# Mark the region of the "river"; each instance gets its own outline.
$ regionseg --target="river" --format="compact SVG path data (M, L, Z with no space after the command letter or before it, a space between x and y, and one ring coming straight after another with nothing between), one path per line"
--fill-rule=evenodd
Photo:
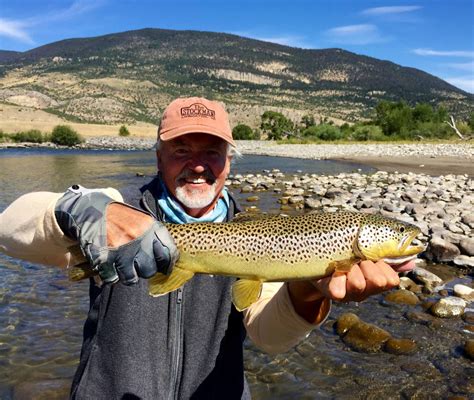
M312 333L309 338L288 353L275 356L265 355L247 341L245 347L245 368L254 399L392 399L407 398L426 399L440 399L472 393L474 384L472 364L462 356L459 346L462 342L462 321L456 319L436 322L414 318L413 313L423 313L421 307L415 309L404 306L387 304L380 295L360 304L335 304L329 318L319 331ZM0 399L65 399L78 361L82 335L82 326L88 310L88 283L70 283L62 270L28 263L0 255L0 269L2 276L0 283ZM99 187L110 186L118 188L147 181L156 171L153 152L18 150L0 150L0 211L16 198L24 193L41 190L62 191L73 183L79 183L87 187ZM394 355L382 352L374 354L356 352L348 348L334 331L333 327L336 317L347 311L355 312L362 319L387 329L396 337L412 338L418 345L418 351L409 355ZM233 165L233 173L259 173L276 168L289 175L297 173L332 174L357 170L362 173L372 173L373 169L355 164L258 156L246 156ZM278 210L277 198L271 191L259 193L261 211ZM245 195L237 192L237 196L244 200Z

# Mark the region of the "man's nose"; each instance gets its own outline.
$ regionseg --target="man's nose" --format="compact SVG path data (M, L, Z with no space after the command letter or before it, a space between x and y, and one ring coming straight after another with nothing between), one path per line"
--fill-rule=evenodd
M196 155L191 158L188 163L188 168L190 168L193 172L197 173L201 173L205 171L207 169L207 165L205 161L198 155Z

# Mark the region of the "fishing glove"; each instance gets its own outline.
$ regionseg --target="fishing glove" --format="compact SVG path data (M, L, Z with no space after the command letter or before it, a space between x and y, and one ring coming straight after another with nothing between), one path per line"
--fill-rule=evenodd
M106 210L109 203L119 203L101 192L87 189L74 184L57 202L55 210L55 217L64 234L70 238L78 241L84 255L90 264L92 269L96 270L104 283L113 283L120 281L127 285L135 284L139 278L150 278L158 272L164 274L170 273L179 256L178 251L171 236L163 224L155 220L145 232L135 239L118 247L109 247L107 243ZM142 213L144 212L128 205L126 205Z

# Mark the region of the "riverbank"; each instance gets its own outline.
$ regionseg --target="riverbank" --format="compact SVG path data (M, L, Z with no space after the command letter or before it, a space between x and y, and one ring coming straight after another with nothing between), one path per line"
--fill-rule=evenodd
M407 144L384 143L374 144L359 143L355 144L279 144L269 141L237 141L237 147L243 155L249 154L321 160L330 159L345 162L364 164L386 172L423 173L430 175L442 175L449 174L474 176L474 143L459 142L434 144L417 143ZM87 138L86 142L77 147L81 149L120 150L151 150L156 142L153 138L99 136ZM23 143L0 143L0 149L13 147L18 148L58 148L50 143L39 144Z

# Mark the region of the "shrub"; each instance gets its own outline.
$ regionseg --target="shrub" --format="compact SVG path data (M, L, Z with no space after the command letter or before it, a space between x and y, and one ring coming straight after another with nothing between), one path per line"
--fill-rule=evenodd
M122 125L119 130L119 136L125 137L130 136L130 133L128 129L125 125Z
M237 140L252 140L256 139L256 135L252 129L248 125L242 124L238 124L233 128L232 133L234 139Z
M340 129L338 127L328 124L320 124L322 125L312 126L304 130L302 133L304 137L309 137L318 139L326 141L330 141L342 139L344 136Z
M19 132L11 135L11 139L15 142L17 143L22 142L39 143L43 143L45 140L44 136L41 131L34 129L31 130L23 132Z
M73 146L82 143L83 141L82 137L74 130L70 127L66 125L57 125L53 130L51 136L51 142L58 145L69 146Z
M387 139L383 134L382 130L379 126L375 125L360 125L362 126L357 126L352 134L352 138L357 141L381 141Z

